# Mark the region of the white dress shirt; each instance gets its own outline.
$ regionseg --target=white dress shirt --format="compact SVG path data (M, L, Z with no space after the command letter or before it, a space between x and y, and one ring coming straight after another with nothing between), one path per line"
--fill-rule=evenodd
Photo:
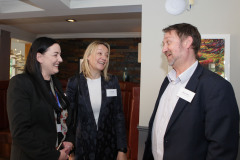
M176 93L178 93L180 88L184 88L191 77L196 68L198 64L198 61L197 61L192 65L185 71L177 77L176 76L176 71L173 69L169 72L167 76L169 81L169 83L162 96L160 100L153 124L152 133L152 150L153 156L155 160L161 160L163 159L164 149L164 138L166 130L168 124L175 107L179 98Z

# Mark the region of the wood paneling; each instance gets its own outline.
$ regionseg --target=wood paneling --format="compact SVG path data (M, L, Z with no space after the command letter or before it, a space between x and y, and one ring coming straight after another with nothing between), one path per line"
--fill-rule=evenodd
M7 95L7 90L9 81L0 81L0 129L5 129L9 128L9 125L7 115L7 111L6 107L7 101L6 103Z
M62 53L61 55L63 59L63 63L61 63L59 67L60 71L57 75L59 79L67 79L72 76L78 71L79 59L83 57L85 50L90 43L96 40L108 42L110 45L111 50L110 53L110 58L108 72L118 77L119 81L123 80L123 72L125 67L127 67L129 76L129 81L131 82L140 83L140 73L141 63L138 63L138 43L142 40L139 38L96 38L98 39L92 38L85 38L81 39L60 39L56 40L60 43Z
M11 138L9 128L9 126L7 114L7 107L6 109L7 103L7 90L9 82L10 81L0 81L0 157L3 158L9 159L10 158L11 146Z
M1 67L0 72L0 80L9 80L10 61L10 47L11 43L10 32L2 30L0 30L0 69Z

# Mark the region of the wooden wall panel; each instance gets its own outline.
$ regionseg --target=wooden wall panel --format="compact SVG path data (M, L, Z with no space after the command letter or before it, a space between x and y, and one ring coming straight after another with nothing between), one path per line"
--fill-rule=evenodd
M6 103L7 94L7 90L9 81L0 81L0 129L7 129L9 126L7 115L7 110L6 106L7 102Z

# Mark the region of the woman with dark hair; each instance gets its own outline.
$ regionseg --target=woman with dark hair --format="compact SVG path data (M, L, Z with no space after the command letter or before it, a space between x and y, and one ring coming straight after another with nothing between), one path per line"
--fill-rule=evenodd
M11 160L64 160L68 159L68 155L73 146L73 143L65 141L67 130L66 118L68 113L69 103L63 92L61 85L54 75L59 72L58 66L63 61L61 57L61 50L59 44L53 39L45 37L40 37L35 40L32 45L29 52L26 63L24 73L14 76L10 81L7 94L7 109L12 139L11 156ZM58 148L62 143L62 148L58 150Z
M124 116L122 104L121 92L117 77L113 75L108 75L107 70L108 70L110 51L110 46L107 42L93 41L87 48L84 54L82 65L81 66L83 72L69 79L66 92L70 101L71 107L75 109L75 113L77 113L75 123L69 127L69 132L74 132L71 134L76 135L75 142L75 160L127 160L126 151L127 153L126 133Z

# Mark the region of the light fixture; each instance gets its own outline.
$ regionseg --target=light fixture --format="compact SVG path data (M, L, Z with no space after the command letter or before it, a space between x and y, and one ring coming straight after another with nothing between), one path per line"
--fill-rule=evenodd
M65 21L70 22L76 22L76 20L74 19L68 19Z
M186 10L186 5L187 7L186 0L166 0L165 7L167 12L174 15L177 15L181 13Z

